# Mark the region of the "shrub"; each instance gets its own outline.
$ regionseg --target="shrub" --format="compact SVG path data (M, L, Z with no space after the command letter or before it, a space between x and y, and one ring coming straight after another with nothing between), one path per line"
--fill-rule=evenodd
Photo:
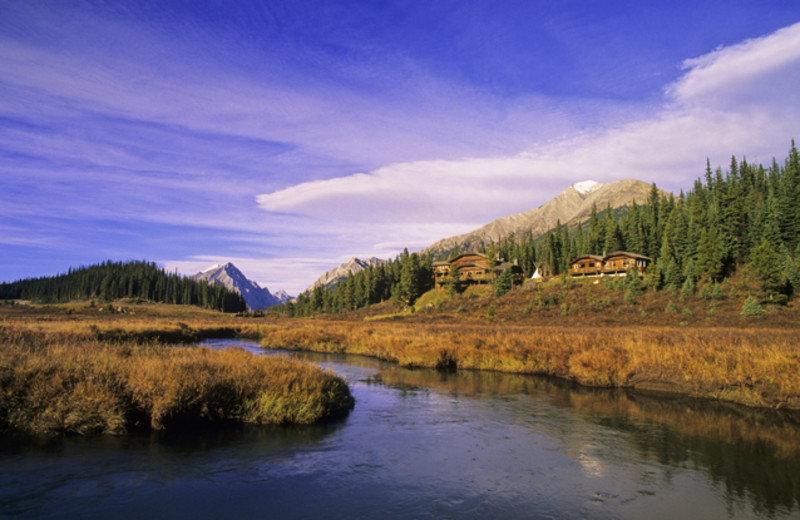
M672 301L669 301L665 309L665 313L670 314L675 314L679 311L675 305Z
M625 278L624 286L628 292L635 296L643 292L643 286L642 281L637 272L636 269L629 269Z
M748 296L743 305L740 314L745 317L751 317L760 316L764 311L762 307L754 297Z

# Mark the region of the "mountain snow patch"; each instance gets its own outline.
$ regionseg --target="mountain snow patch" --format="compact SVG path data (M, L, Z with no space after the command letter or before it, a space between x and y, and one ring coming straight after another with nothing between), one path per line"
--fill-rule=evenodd
M587 180L574 184L572 187L581 194L585 195L594 191L602 186L602 184L591 180Z

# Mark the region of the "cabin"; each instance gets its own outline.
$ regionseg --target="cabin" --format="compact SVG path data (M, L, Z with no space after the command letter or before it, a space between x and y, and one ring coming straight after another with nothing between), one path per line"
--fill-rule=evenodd
M604 256L594 255L584 255L573 259L570 263L569 274L574 277L595 276L625 276L630 269L636 269L640 276L643 275L647 267L652 261L652 259L643 255L624 251L617 251Z
M459 271L459 281L465 285L494 283L498 276L506 269L511 269L514 278L513 283L518 284L522 283L523 277L523 272L517 261L511 262L498 261L495 265L490 267L489 257L480 253L474 252L470 253L463 253L448 261L439 261L432 264L435 286L438 290L444 287L452 267L457 267Z

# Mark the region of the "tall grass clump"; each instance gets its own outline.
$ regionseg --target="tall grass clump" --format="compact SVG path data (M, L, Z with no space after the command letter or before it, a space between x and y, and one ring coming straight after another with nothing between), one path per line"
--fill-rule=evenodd
M220 351L188 347L168 347L158 344L139 344L131 341L107 342L21 330L11 326L1 325L0 333L0 428L18 430L36 434L119 434L136 430L162 430L229 422L260 424L308 424L344 413L354 405L349 389L341 379L312 365L280 356L254 356L240 349Z

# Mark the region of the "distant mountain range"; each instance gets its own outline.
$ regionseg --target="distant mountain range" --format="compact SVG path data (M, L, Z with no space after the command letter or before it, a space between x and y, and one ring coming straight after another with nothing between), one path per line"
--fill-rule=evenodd
M359 272L372 266L377 266L382 265L387 261L374 257L364 260L352 256L348 261L333 269L325 273L316 280L305 292L310 292L318 286L323 286L328 289L333 289L339 283L345 280L349 274Z
M273 294L266 288L261 288L257 283L250 280L232 263L227 263L222 265L215 265L190 277L195 280L204 280L210 283L220 284L231 290L238 292L242 296L250 310L262 310L268 307L284 303L291 298L285 291L279 291Z
M645 203L653 185L634 179L626 179L607 183L600 183L589 180L574 184L546 203L526 212L501 218L468 233L440 240L422 251L436 256L450 251L457 246L463 251L477 250L482 246L488 246L491 241L498 242L513 232L519 237L530 231L535 238L554 228L560 222L570 226L589 219L594 204L600 212L604 210L610 205L614 209L629 205L635 201L640 204ZM358 272L372 266L381 265L387 261L373 257L365 261L354 257L338 267L325 273L316 280L306 291L310 292L316 287L321 285L331 289L346 279L349 274Z
M483 246L488 246L491 241L499 242L505 237L514 232L518 237L530 231L535 238L554 228L559 221L563 224L570 225L587 220L590 216L594 204L600 212L608 207L615 208L631 205L635 201L641 204L645 202L652 188L650 184L634 179L625 179L607 183L599 183L592 181L580 182L569 187L547 203L523 213L500 218L471 232L438 241L422 251L435 256L453 250L457 245L462 251L476 250Z

